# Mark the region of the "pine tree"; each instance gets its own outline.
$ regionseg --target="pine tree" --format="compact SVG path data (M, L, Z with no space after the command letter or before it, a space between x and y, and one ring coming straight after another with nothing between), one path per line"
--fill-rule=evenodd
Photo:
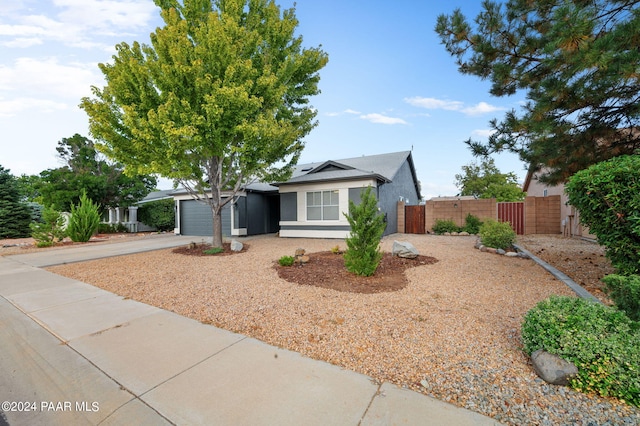
M386 226L384 219L384 215L378 209L376 196L372 193L372 189L370 186L361 194L361 202L357 205L351 201L349 203L349 214L344 214L351 227L350 235L346 240L347 249L344 254L345 266L347 270L358 275L365 276L370 276L374 274L382 257L379 247L380 242Z
M99 207L88 198L85 192L83 192L80 198L80 203L76 206L71 206L71 215L67 231L70 238L75 242L87 242L98 228L100 221Z
M28 237L30 233L29 225L31 221L31 214L29 209L26 204L21 201L17 181L15 177L11 175L9 170L0 166L0 238L21 238Z

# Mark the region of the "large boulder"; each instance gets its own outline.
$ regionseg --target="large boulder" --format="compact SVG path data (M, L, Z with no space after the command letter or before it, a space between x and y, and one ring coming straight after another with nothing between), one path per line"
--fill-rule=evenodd
M243 247L243 244L240 242L234 239L235 240L232 240L230 245L230 249L235 252L239 252L242 251Z
M556 385L561 385L565 386L569 384L569 380L578 374L578 370L575 365L563 359L556 355L547 352L543 350L538 350L532 353L531 358L534 369L540 378L548 383Z
M408 258L413 259L419 256L419 252L412 244L408 242L404 242L394 241L392 249L392 255L404 258Z

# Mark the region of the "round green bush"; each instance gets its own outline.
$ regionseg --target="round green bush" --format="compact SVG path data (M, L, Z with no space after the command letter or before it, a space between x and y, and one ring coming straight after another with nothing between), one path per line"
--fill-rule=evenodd
M282 256L278 261L281 266L291 266L294 264L295 260L296 259L292 256Z
M493 220L488 220L480 226L479 233L482 245L498 249L506 249L512 246L516 238L516 234L513 230L508 222L500 222Z
M443 234L447 232L459 232L460 228L453 220L449 220L437 219L432 229L433 229L434 233L439 234Z
M640 333L638 325L618 309L582 299L569 297L554 296L539 303L525 315L522 327L522 337L525 351L528 355L539 349L555 354L575 364L579 371L578 376L570 381L570 386L577 390L589 393L593 392L605 397L615 397L640 407Z

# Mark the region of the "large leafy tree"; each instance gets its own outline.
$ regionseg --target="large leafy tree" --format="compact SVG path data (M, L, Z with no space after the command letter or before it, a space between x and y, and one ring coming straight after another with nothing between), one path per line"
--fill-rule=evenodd
M462 167L462 173L455 175L455 184L460 190L460 195L465 196L474 196L478 198L495 198L499 202L503 202L520 201L524 199L525 195L517 181L517 175L514 173L504 173L500 172L492 158L482 159L480 163L475 162Z
M521 112L509 111L501 122L495 120L490 123L496 131L485 144L470 140L466 141L477 155L484 155L505 150L518 153L522 160L539 169L545 167L539 179L552 184L565 181L568 176L597 162L634 151L640 147L640 134L637 130L640 113L640 12L637 0L511 0L505 3L484 0L482 11L471 25L459 8L451 14L438 16L436 31L448 52L457 59L460 72L491 80L490 94L497 96L512 95L519 91L526 92L527 101Z
M56 169L49 169L42 172L39 179L31 178L27 180L32 184L29 191L38 196L37 200L45 205L50 206L62 211L69 211L72 206L78 204L83 190L91 200L104 207L124 207L134 204L145 196L158 185L156 178L150 175L137 175L129 176L124 174L122 165L109 161L97 151L93 141L78 134L68 138L64 138L58 142L57 151L59 157L66 165Z
M221 210L243 186L253 180L279 180L287 176L297 161L303 147L303 139L315 126L316 111L308 104L310 96L318 94L319 71L328 61L327 55L319 48L302 49L302 36L294 35L298 22L293 8L283 11L271 0L153 0L160 7L165 26L151 34L151 45L120 43L112 64L100 64L108 84L103 89L93 88L94 98L84 98L81 105L89 115L91 132L100 143L99 149L124 164L128 172L157 173L184 186L193 197L209 204L213 217L213 245L222 246Z
M31 221L31 213L27 205L23 203L16 178L10 174L10 171L0 166L0 238L17 238L28 237L30 233L29 225Z

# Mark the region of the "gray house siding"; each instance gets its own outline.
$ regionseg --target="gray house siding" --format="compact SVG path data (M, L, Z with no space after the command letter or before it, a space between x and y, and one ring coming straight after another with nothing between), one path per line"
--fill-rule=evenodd
M384 236L396 232L398 219L397 214L397 203L402 196L407 204L415 205L419 204L419 198L409 164L406 160L390 183L385 183L379 186L378 194L379 206L386 215L387 225Z

